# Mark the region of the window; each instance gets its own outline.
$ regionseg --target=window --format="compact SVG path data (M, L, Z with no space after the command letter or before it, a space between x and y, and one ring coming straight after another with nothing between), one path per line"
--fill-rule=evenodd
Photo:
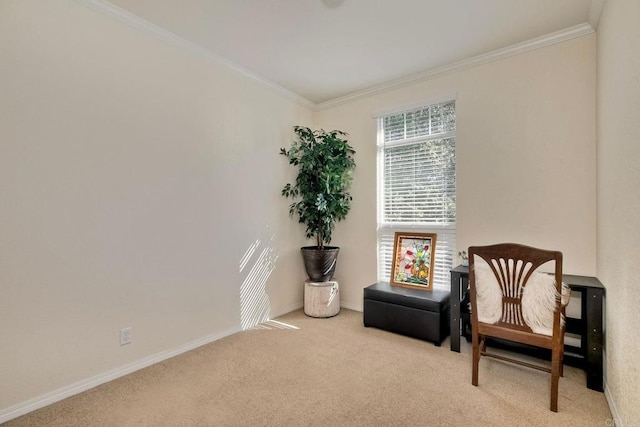
M455 132L456 128L455 101L448 101L378 117L378 280L389 281L395 231L416 231L437 233L433 288L449 290L450 286L449 270L453 267L456 250Z

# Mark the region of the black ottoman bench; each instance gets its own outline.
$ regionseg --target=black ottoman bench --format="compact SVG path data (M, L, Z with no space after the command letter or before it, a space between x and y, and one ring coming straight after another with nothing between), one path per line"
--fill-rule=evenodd
M449 335L450 327L449 323L450 297L450 292L442 290L425 290L396 286L392 286L387 282L379 282L364 289L364 327L374 327L432 342L437 346Z

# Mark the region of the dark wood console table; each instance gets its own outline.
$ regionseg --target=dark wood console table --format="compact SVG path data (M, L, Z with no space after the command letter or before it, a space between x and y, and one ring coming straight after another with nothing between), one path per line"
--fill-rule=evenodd
M573 275L563 275L563 280L573 291L581 293L581 315L580 319L567 317L566 324L566 333L580 335L581 346L577 347L565 344L565 363L576 366L586 371L587 377L587 388L603 392L603 356L604 336L603 329L604 323L603 308L605 288L599 280L594 277ZM468 267L460 265L451 270L451 293L450 300L451 332L451 351L460 352L460 340L462 328L461 315L461 304L467 295L468 283Z

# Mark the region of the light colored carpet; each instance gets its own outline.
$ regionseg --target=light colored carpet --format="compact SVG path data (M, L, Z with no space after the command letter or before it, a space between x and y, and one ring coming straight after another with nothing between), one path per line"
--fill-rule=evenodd
M559 413L549 411L550 376L546 373L483 358L480 363L479 387L471 386L470 346L463 340L463 353L450 352L448 339L442 347L373 328L363 328L362 313L343 309L337 317L326 319L309 318L301 311L293 312L253 329L236 334L129 375L8 422L7 426L395 426L498 426L604 426L611 417L604 394L586 389L584 371L565 366L565 375L560 381Z

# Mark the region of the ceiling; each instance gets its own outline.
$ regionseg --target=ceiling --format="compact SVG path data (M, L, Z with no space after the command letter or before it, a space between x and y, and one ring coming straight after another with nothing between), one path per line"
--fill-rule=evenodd
M125 11L206 50L227 64L296 95L312 105L317 106L434 70L578 26L592 30L597 24L597 16L604 0L342 0L262 0L108 0L97 1Z

